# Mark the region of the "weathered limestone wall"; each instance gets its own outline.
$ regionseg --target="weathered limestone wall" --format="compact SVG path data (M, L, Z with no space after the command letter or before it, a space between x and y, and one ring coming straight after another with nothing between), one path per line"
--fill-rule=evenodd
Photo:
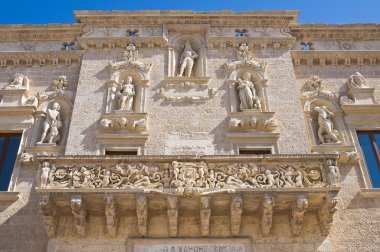
M139 56L141 61L154 64L150 74L150 85L146 90L145 105L145 111L148 115L148 131L150 138L145 147L145 154L150 155L175 154L198 154L198 150L208 146L210 150L202 153L207 155L220 154L234 154L234 147L226 139L228 124L227 116L230 111L230 101L226 74L220 67L225 63L236 58L236 51L232 49L223 50L215 49L208 51L207 60L207 76L211 77L209 88L217 88L218 92L216 96L205 102L194 103L186 102L166 102L158 96L157 92L163 85L163 79L167 71L166 60L167 51L162 49L139 49ZM117 59L122 52L122 50L89 51L84 55L72 119L66 154L102 154L102 148L96 141L96 134L99 129L99 117L104 113L107 91L105 83L110 77L108 66L108 61ZM258 60L264 60L268 65L268 75L269 81L267 91L270 111L275 112L275 116L280 122L279 131L281 135L278 144L279 153L306 153L308 150L304 125L299 123L303 119L300 107L299 94L295 92L291 58L288 52L268 50L268 52L257 52Z

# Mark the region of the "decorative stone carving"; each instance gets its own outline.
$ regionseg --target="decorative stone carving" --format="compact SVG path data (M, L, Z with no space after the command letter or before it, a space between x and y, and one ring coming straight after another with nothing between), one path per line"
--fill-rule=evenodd
M148 210L147 199L145 195L139 195L136 199L136 211L137 217L138 233L139 237L147 237L148 232L147 227L148 214Z
M239 60L228 63L224 63L223 68L227 70L232 70L238 68L246 67L255 69L263 71L266 67L266 64L253 60L249 47L246 43L242 43L239 47L237 51L237 59Z
M40 188L44 188L43 189L47 187L49 180L49 174L51 169L50 164L48 161L46 161L42 163L41 171L40 182Z
M135 93L135 88L133 84L132 83L132 77L128 75L121 85L119 92L117 93L119 97L118 102L118 110L125 111L133 112L133 104Z
M125 69L130 67L138 69L144 71L148 71L151 69L152 65L153 64L149 64L141 62L137 60L138 52L135 45L133 43L129 43L126 47L126 49L123 53L123 57L122 61L118 62L114 61L110 61L109 64L110 69L115 70Z
M181 55L180 60L180 68L178 76L183 76L185 72L185 76L190 77L192 74L192 72L194 64L195 59L198 58L198 54L192 49L190 41L186 41L184 44L184 49ZM186 73L185 71L186 69Z
M242 119L235 118L231 118L229 124L229 128L233 130L246 129L255 129L259 130L272 131L276 129L278 125L276 120L275 118L271 118L267 119L262 117L252 117L250 118L240 118Z
M23 152L20 156L19 160L20 160L21 163L25 163L34 162L34 155L26 152Z
M338 139L339 133L335 128L331 119L333 116L334 118L334 114L328 110L326 106L322 106L320 107L318 106L314 108L318 113L318 126L319 124L318 132L318 137L321 144L334 142L333 143L341 144L340 143L342 142Z
M244 61L248 61L252 59L251 53L247 44L246 43L242 43L239 47L237 51L237 56L238 60Z
M201 234L204 238L205 237L209 236L210 230L210 220L211 214L210 197L206 196L201 196L200 199L200 210L201 230Z
M71 198L71 205L72 213L74 217L74 225L78 235L82 237L86 235L86 233L87 219L86 221L87 213L85 208L85 204L83 201L81 196L80 195L76 195Z
M325 200L323 206L319 209L317 214L321 231L322 235L328 235L329 232L333 222L333 216L334 214L337 210L337 206L338 200L336 195L334 194L328 193Z
M116 204L113 196L111 195L107 195L107 193L104 197L105 209L106 223L106 227L109 235L113 236L114 238L117 234L118 222L118 217L116 208Z
M53 88L54 90L55 91L61 94L63 93L63 91L67 89L69 84L69 82L66 76L62 75L63 76L59 76L58 80L54 80Z
M347 84L350 89L355 88L368 88L367 84L367 80L358 72L356 72L356 73L350 76L347 82Z
M40 195L39 203L40 207L40 213L42 214L44 221L44 223L47 234L48 237L51 238L55 237L56 233L57 222L56 221L56 208L54 204L50 199L49 195L47 194L44 194Z
M261 110L261 105L260 98L256 95L256 91L254 85L251 80L251 76L249 72L244 72L242 75L242 79L238 79L237 82L237 88L239 96L240 102L240 110L243 111L249 109L256 109Z
M262 234L264 237L269 235L271 228L272 224L273 212L274 200L273 196L267 194L267 195L264 196L261 208L261 218L261 230Z
M241 217L243 211L242 207L243 207L242 197L238 195L237 195L233 197L231 201L230 214L231 236L238 236L240 235Z
M313 75L306 83L306 87L308 91L303 92L302 95L304 99L309 99L313 97L320 96L325 98L336 99L337 99L339 95L330 91L325 90L325 86L323 84L323 80L318 77L317 75Z
M339 169L336 165L334 160L331 159L327 159L326 161L327 179L330 186L339 186L340 184L340 173Z
M114 118L110 119L106 118L101 119L100 124L100 125L102 129L111 130L115 130L128 129L128 130L141 132L147 130L147 121L145 118L137 119L128 119L125 117L121 117L119 118Z
M8 90L29 90L30 82L29 78L28 77L24 75L19 73L15 73L13 77L13 80L10 82L11 83L2 88Z
M54 98L59 97L63 97L71 101L74 99L74 94L73 92L68 90L69 82L69 81L66 76L62 75L58 79L53 81L53 83L48 90L45 91L41 93L37 93L37 97L40 104L44 101L51 100Z
M297 201L293 206L291 210L290 217L290 223L291 227L292 235L297 236L301 234L302 232L303 227L304 223L304 213L305 213L308 206L308 201L306 195L302 195L298 196Z
M339 155L339 161L345 163L343 162L349 163L354 162L358 162L359 158L358 153L355 151L351 151L353 152L340 152Z
M60 115L60 106L58 102L53 102L51 108L47 108L46 118L44 122L43 123L43 130L40 141L36 143L38 144L49 143L49 144L56 145L57 143L60 139L60 134L59 130L62 126L62 123Z
M178 231L178 198L175 196L168 196L167 198L168 208L167 212L168 216L169 226L169 236L172 237L177 237Z
M141 189L160 192L166 191L167 194L170 190L176 193L217 191L224 190L232 190L238 188L295 188L326 187L327 185L322 176L321 165L317 166L307 167L287 165L269 169L263 167L259 167L253 163L227 164L215 166L211 169L205 162L181 162L173 161L169 169L170 173L168 179L166 168L159 165L147 164L129 164L120 163L112 167L103 167L102 165L60 166L58 167L52 166L49 175L49 181L47 186L50 188L88 188Z

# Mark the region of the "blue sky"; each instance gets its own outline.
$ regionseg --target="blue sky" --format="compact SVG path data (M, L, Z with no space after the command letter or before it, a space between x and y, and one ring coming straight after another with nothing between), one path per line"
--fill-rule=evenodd
M301 12L299 19L299 23L380 23L380 0L132 0L34 0L1 0L0 9L0 24L35 24L58 23L74 23L75 19L73 14L73 10L143 10L148 9L175 10L194 10L198 11L223 10L243 11L248 10L300 10Z

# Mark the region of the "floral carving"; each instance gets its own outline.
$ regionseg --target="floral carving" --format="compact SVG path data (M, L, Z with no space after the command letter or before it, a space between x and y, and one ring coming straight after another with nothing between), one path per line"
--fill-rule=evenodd
M323 179L322 174L324 167L322 163L318 166L307 167L291 165L287 165L269 169L263 167L259 167L255 164L251 163L241 163L213 165L212 169L204 162L181 162L173 161L171 165L161 164L157 165L147 164L132 164L120 163L114 166L91 165L79 166L58 166L52 165L48 173L49 178L45 188L90 188L141 189L162 192L184 193L191 192L202 192L222 190L231 190L239 188L293 188L326 187L327 183Z

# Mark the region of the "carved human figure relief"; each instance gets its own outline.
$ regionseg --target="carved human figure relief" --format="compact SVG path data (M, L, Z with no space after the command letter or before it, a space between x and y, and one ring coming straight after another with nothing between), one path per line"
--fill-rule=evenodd
M327 173L328 183L332 186L338 186L340 183L340 173L339 169L335 164L334 160L330 159L329 158L326 162L327 168Z
M136 61L137 59L138 54L138 50L137 50L135 45L133 43L129 43L126 47L126 51L123 52L123 60L126 61Z
M252 59L251 53L250 53L248 45L246 43L242 43L239 47L237 52L237 56L238 60L248 61Z
M181 55L180 60L180 69L178 77L179 76L184 76L184 72L185 74L185 76L189 77L191 76L194 64L196 58L198 58L198 54L192 49L190 41L186 41L184 45L184 49Z
M306 196L304 195L300 195L297 199L297 201L293 207L292 207L290 216L290 220L292 235L296 236L301 234L304 224L304 213L305 213L308 206L308 201Z
M87 235L86 234L86 228L87 222L86 218L87 214L83 200L82 202L82 197L78 196L73 196L71 200L71 205L72 213L74 217L74 225L76 229L78 235L83 236Z
M342 142L338 139L339 132L335 129L332 121L331 118L334 117L334 114L328 110L326 106L322 106L320 107L318 106L314 108L318 113L318 126L319 124L318 132L318 136L320 143L330 143L332 142L338 144Z
M353 88L368 88L366 79L358 72L356 72L356 73L350 76L347 82L347 84L350 89Z
M62 123L60 115L60 106L58 102L53 102L52 107L47 109L46 118L44 122L43 123L43 132L40 141L36 144L41 144L45 143L56 144L60 139L60 135L59 130L62 126Z
M242 111L248 109L256 109L261 110L261 106L260 99L257 95L256 92L253 82L251 81L251 77L250 73L246 72L244 72L241 80L240 77L237 81L237 86L240 102L240 110Z
M28 77L24 75L19 73L15 73L13 77L13 80L6 86L2 89L9 90L23 90L23 89L27 90L29 89L30 81Z
M269 195L265 195L262 203L261 210L261 227L262 235L265 236L269 235L271 228L272 224L273 212L274 200L273 196Z
M118 104L118 110L124 111L128 111L133 112L133 104L135 93L135 88L132 82L132 78L131 76L127 76L127 77L123 82L121 86L120 90L118 93L119 97Z
M178 228L178 198L175 196L169 196L167 199L168 207L167 212L168 216L169 228L169 236L171 237L175 237L177 236Z
M240 234L241 220L241 216L243 212L243 206L242 197L240 196L236 196L232 198L230 209L230 217L231 231L231 235L234 236L239 236Z
M209 236L210 230L210 222L211 210L211 206L210 197L206 196L202 196L200 199L200 210L201 228L201 233L203 237L208 236Z
M317 214L320 227L322 235L323 235L327 236L330 231L333 222L333 218L334 214L337 210L337 205L338 201L337 196L332 194L328 194L321 208L318 210Z
M109 195L105 195L104 198L105 207L106 225L108 233L112 236L116 236L117 232L118 219L117 214L116 208L116 204L113 196Z
M40 188L46 188L48 184L49 177L49 173L51 169L50 164L50 163L46 161L47 162L43 162L41 169L40 186Z
M40 209L40 213L42 214L44 221L45 229L47 233L47 235L50 239L56 235L56 228L57 224L56 217L56 209L55 205L50 198L48 194L42 194L40 197L39 201Z

